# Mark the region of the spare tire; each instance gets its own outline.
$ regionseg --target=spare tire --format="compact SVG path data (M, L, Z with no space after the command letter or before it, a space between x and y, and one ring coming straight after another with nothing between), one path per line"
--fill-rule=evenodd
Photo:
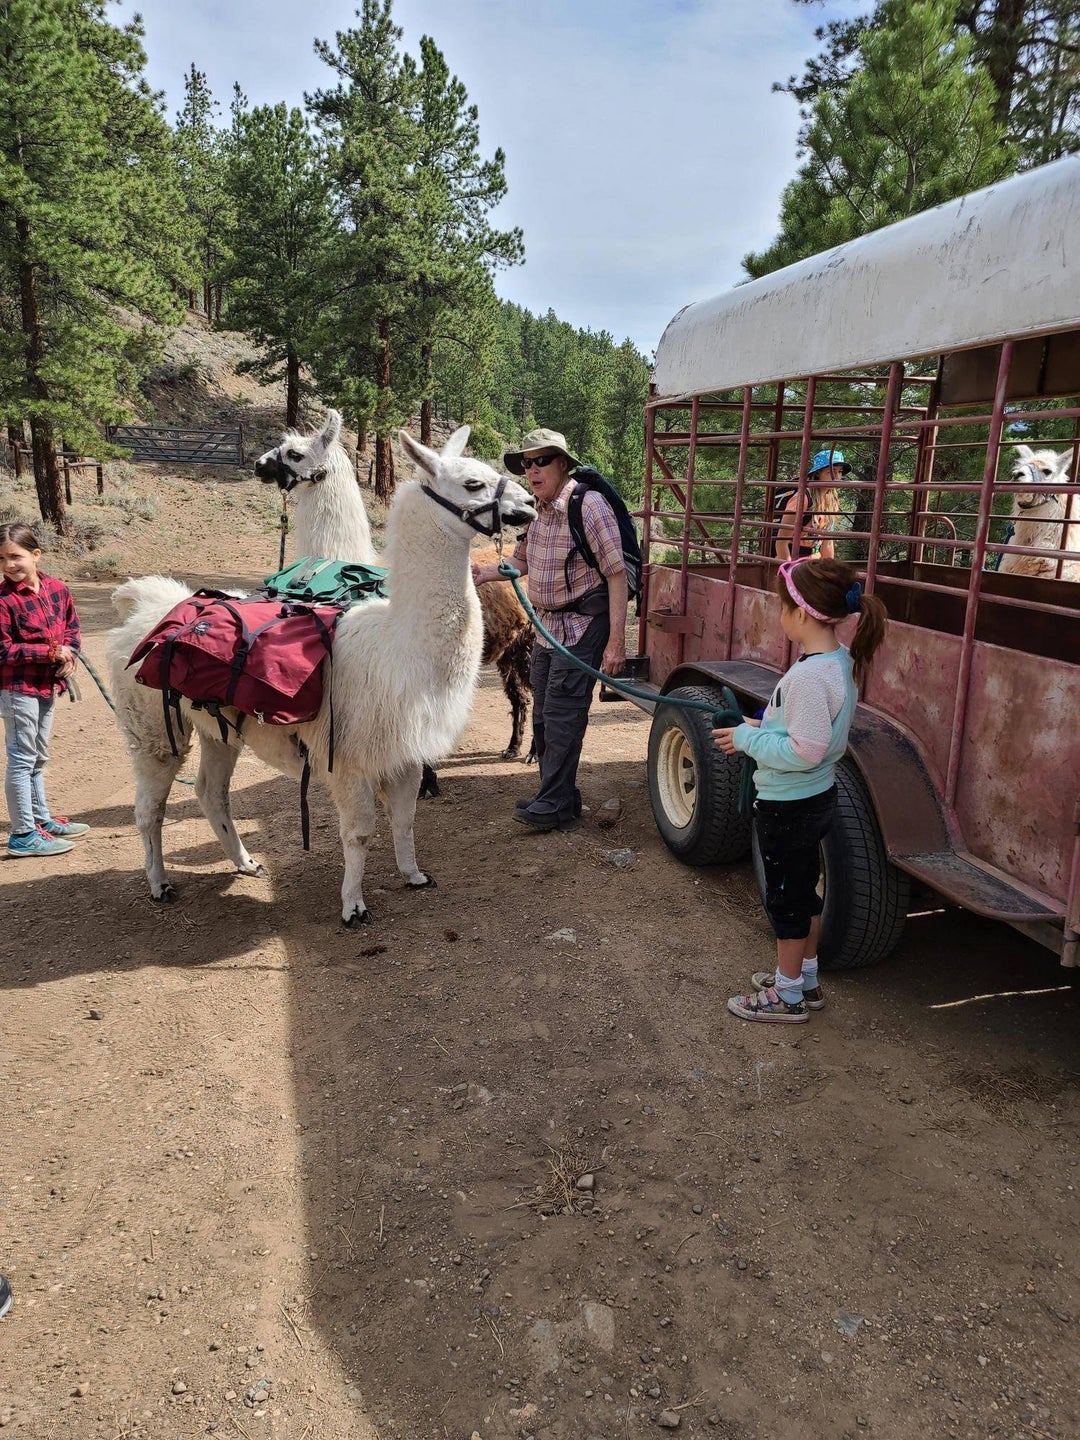
M750 852L751 816L738 812L743 757L726 755L717 749L711 737L712 721L704 711L665 704L661 698L654 713L649 739L647 768L650 799L657 827L668 848L684 863L696 866L730 863L746 858ZM726 708L721 688L702 685L681 687L670 692L671 696L704 701L718 711Z

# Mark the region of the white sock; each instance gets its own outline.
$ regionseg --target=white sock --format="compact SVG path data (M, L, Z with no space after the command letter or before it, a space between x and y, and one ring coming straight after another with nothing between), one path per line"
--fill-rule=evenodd
M784 975L778 969L775 976L775 988L779 997L789 1005L797 1005L802 1002L804 989L804 980L803 976L793 979Z
M802 977L804 989L815 989L818 985L818 959L816 955L814 957L804 958L802 962Z

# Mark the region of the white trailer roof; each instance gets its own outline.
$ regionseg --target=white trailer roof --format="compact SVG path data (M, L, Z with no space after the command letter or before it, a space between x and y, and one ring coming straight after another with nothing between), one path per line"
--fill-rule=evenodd
M654 399L669 400L746 385L826 373L992 343L1002 339L1080 327L1080 155L1074 155L1020 175L839 246L678 312L660 339L653 373Z

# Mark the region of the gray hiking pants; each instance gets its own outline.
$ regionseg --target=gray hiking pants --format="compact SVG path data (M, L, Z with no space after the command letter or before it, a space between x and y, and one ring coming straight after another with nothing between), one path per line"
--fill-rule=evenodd
M536 813L553 813L563 820L573 819L580 812L580 796L575 782L595 681L568 658L546 646L536 645L532 654L531 679L533 691L533 733L540 774L540 790L528 809ZM580 640L568 649L597 669L609 636L609 613L605 611L593 617Z

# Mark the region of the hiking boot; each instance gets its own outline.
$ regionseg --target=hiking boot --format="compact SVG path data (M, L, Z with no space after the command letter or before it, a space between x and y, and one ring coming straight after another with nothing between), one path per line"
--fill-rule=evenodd
M60 816L38 825L38 830L49 838L71 840L82 837L87 834L91 827L85 823L73 821L66 817Z
M819 1010L825 1007L825 998L823 990L820 984L812 988L803 988L803 1000L808 1010ZM775 987L775 971L757 972L751 976L751 985L754 992Z
M556 831L571 832L579 828L580 820L575 816L560 818L555 812L533 812L527 809L515 810L514 818L517 822L544 833Z
M11 1307L13 1302L13 1293L9 1282L6 1276L0 1273L0 1318L7 1314Z
M520 814L528 809L534 802L535 797L529 798L520 798L516 800L514 806L515 816ZM574 817L580 818L582 811L582 799L580 791L575 788L573 807Z
M806 1023L809 1019L809 1012L805 1004L790 1005L782 999L774 988L767 988L750 995L735 995L728 1000L728 1010L741 1018L752 1021L776 1023Z
M72 843L67 840L53 838L36 829L22 834L11 834L7 844L7 854L9 858L44 857L62 854L74 849Z

